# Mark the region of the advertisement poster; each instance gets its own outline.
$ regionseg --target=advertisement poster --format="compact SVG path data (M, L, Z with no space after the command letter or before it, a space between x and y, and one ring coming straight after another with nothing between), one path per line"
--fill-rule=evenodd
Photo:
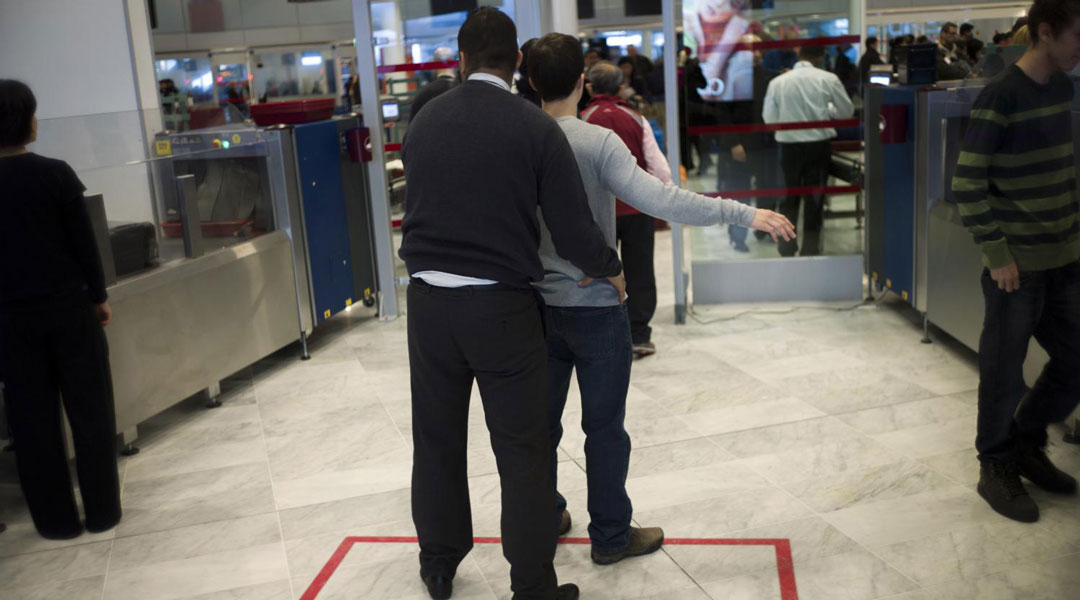
M704 79L704 86L697 89L702 100L709 102L748 100L753 97L753 80L754 50L739 46L759 41L752 33L756 28L751 26L749 10L772 9L773 0L683 0L683 21L685 34L691 39L687 43L693 50L694 58L699 65Z

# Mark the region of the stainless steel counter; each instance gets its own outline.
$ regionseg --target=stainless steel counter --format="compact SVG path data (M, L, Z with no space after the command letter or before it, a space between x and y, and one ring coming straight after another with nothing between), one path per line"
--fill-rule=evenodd
M147 273L121 281L108 289L115 317L107 332L110 345L118 428L127 444L135 438L137 424L202 390L215 388L222 379L299 339L301 330L290 240L284 232L278 231L193 259L176 260Z

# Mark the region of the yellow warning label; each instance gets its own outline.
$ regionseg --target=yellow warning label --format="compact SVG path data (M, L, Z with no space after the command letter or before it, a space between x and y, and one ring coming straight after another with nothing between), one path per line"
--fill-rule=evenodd
M371 289L369 288L365 288L364 292L364 296L365 298L369 298L371 295Z
M352 298L347 298L345 302L346 306L347 307L351 307L353 303L353 302Z
M242 137L238 134L234 134L232 137L232 142L236 144L240 144Z
M902 293L901 295L903 300L906 301L908 300L909 296L907 291L902 291Z
M331 316L331 311L328 309L324 311L324 317L325 319L329 319Z
M171 147L171 140L156 140L155 143L155 148L157 156L168 156L172 154Z
M886 281L886 286L891 288L892 287L892 283L890 278L887 278Z

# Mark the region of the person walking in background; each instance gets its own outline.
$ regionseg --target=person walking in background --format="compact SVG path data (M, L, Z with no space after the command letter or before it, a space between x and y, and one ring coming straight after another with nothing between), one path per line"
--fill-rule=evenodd
M769 133L752 133L729 134L721 137L720 167L718 171L717 190L746 190L784 187L776 142ZM724 124L742 125L763 123L763 110L769 84L774 78L773 74L762 65L762 52L755 48L753 52L753 69L752 73L753 99L721 104L720 108ZM729 240L737 252L750 252L746 242L748 234L747 228L735 223L728 225ZM755 203L759 209L776 210L776 199L769 197L759 197ZM756 35L747 35L740 41L750 44L755 44L761 41ZM755 237L759 240L765 240L767 233L755 230Z
M540 98L536 90L532 88L528 79L527 71L530 51L532 47L536 42L538 38L532 38L524 43L520 49L522 60L517 72L518 76L515 82L515 88L518 96L519 96L540 108L541 105Z
M866 51L860 59L858 66L858 74L860 87L869 82L869 76L872 66L885 64L878 50L879 39L871 35L865 39Z
M639 358L655 354L656 349L651 340L651 328L649 324L655 312L657 299L654 260L655 238L655 223L653 218L618 200L616 200L616 233L624 266L629 297L628 308L635 356ZM586 122L613 130L630 150L640 167L648 171L660 173L662 179L671 177L666 161L659 149L648 123L627 104L616 96L622 81L622 71L607 61L593 66L588 75L588 90L593 99L580 117ZM654 158L650 166L649 155Z
M639 528L632 525L633 510L626 488L631 446L624 424L632 361L632 336L626 309L612 287L594 284L582 286L583 272L558 254L546 226L542 231L541 253L546 275L537 286L544 296L547 314L549 423L551 434L551 467L553 478L557 473L557 448L563 433L561 423L571 378L576 368L582 399L582 427L587 436L585 446L588 480L589 533L592 560L599 565L611 565L626 558L653 553L661 547L665 535L660 528ZM788 220L770 211L759 211L730 200L709 198L665 183L643 170L624 142L612 130L579 120L575 107L583 90L581 47L576 37L554 33L542 37L532 48L529 76L542 98L544 111L557 120L572 146L587 192L593 216L612 249L616 243L615 196L650 214L686 224L705 226L726 223L750 226L782 237L794 235ZM562 534L569 530L571 523L565 498L558 494L558 507L563 515Z
M25 83L0 79L0 186L5 192L0 204L0 377L3 381L21 486L37 531L47 539L72 539L84 531L69 474L61 421L61 406L72 430L79 483L85 514L85 530L96 533L114 528L122 517L117 460L116 422L107 341L103 329L111 320L102 265L83 196L84 187L68 164L28 152L26 146L37 138L36 99Z
M1080 4L1072 0L1036 0L1028 13L1031 44L1024 56L985 86L974 104L952 185L962 220L982 250L984 268L981 279L986 309L979 349L978 425L975 443L980 463L979 493L996 512L1016 521L1033 522L1039 518L1039 508L1027 492L1019 477L1053 493L1075 494L1077 480L1053 465L1046 453L1047 425L1064 420L1080 403L1080 225L1072 119L1073 83L1067 75L1080 61ZM1032 336L1051 356L1038 380L1029 390L1023 377L1023 366Z
M637 64L633 58L626 56L619 59L618 65L623 74L623 85L627 87L633 92L632 96L640 96L644 101L652 96L645 79L638 70Z
M854 113L853 105L843 85L836 75L820 68L825 50L822 46L804 47L800 50L800 60L792 70L773 79L768 85L763 108L763 119L766 123L815 122L850 118ZM776 131L775 138L781 148L781 163L786 187L824 187L827 181L831 156L831 140L837 136L834 128ZM821 236L824 218L824 196L819 190L808 193L789 195L780 202L779 211L794 223L798 223L800 204L803 212L803 239L802 256L815 256L821 253ZM780 256L792 257L800 250L795 240L778 243Z
M620 261L594 222L572 151L560 127L537 107L511 94L510 85L521 59L513 20L493 6L472 10L458 34L463 83L431 101L409 126L401 149L409 191L400 254L412 279L408 289L408 328L413 424L412 509L420 547L420 575L432 598L450 598L457 567L473 546L467 466L468 413L473 380L478 384L501 482L503 553L511 565L510 578L515 600L577 600L580 591L572 583L559 588L553 563L560 520L549 466L550 446L547 424L547 352L540 300L531 284L542 280L545 272L538 253L540 239L538 210L542 210L558 253L588 276L625 291Z
M955 23L949 22L942 26L938 40L938 46L937 71L939 80L952 80L963 79L971 75L972 65L967 61L958 44L958 29Z
M439 69L436 78L424 85L417 93L411 105L410 120L414 118L429 101L448 91L460 83L460 77L456 69L451 68L447 69ZM449 62L454 60L453 52L448 48L440 47L434 53L435 62Z
M959 26L959 36L958 43L961 47L964 55L970 64L974 67L978 63L979 55L985 45L982 41L975 37L974 25L970 23L965 23Z

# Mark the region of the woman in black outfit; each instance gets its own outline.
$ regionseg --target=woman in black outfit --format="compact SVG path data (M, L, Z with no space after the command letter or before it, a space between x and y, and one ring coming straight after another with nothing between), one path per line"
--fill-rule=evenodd
M84 187L68 164L27 152L25 146L36 139L36 101L30 89L21 82L0 79L0 225L0 379L4 384L22 489L38 532L48 539L71 539L83 531L69 473L61 428L61 403L71 425L87 531L98 532L113 528L121 518L114 405L106 339L103 329L111 320L101 263L83 196Z

